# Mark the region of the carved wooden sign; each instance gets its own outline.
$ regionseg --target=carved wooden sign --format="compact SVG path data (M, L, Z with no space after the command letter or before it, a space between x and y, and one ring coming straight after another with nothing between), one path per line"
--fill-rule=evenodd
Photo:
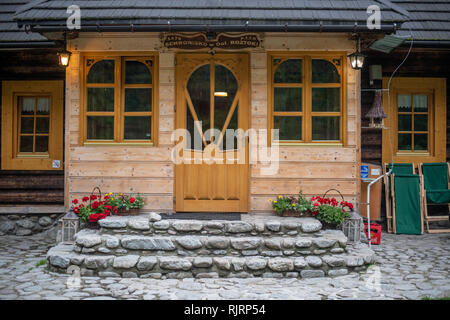
M176 34L167 34L163 41L165 47L172 48L192 50L199 49L215 49L213 48L222 49L232 49L255 48L260 47L260 40L256 34L231 35L223 34L218 34L215 39L209 40L204 33L193 35Z

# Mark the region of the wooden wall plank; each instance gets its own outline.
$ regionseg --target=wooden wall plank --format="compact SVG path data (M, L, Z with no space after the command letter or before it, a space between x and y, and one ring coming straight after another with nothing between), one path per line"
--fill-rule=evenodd
M344 180L336 180L298 179L269 179L259 178L251 180L251 194L254 195L288 194L296 194L301 190L310 194L323 195L328 189L336 189L343 194L354 194L356 187L356 183L354 179Z
M102 192L107 193L111 192L116 193L124 193L167 194L173 194L173 178L136 178L132 179L126 178L118 178L104 177L100 178L80 177L71 177L69 180L70 192L81 193L85 193L91 190L95 187L98 186Z
M88 161L78 162L72 161L69 167L69 176L90 177L127 177L131 179L135 177L174 177L174 168L172 164L161 162L148 163L132 162L114 162L96 161L86 162Z
M76 147L70 149L70 154L71 160L80 161L102 160L107 161L135 161L152 162L157 161L159 162L164 161L171 162L171 147L155 147L111 146L97 146L95 147Z
M272 178L305 178L328 179L338 178L342 179L349 178L356 178L356 164L350 163L340 163L336 162L328 163L320 163L316 162L306 163L297 163L293 162L285 163L281 162L279 165L279 170ZM266 178L271 176L261 175L260 169L268 166L266 166L259 164L251 166L251 174L253 178L259 177Z

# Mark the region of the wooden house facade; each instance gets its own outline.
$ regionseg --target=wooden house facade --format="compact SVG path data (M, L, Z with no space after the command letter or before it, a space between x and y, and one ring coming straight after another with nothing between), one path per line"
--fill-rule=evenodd
M367 24L369 1L333 1L335 8L331 10L330 1L279 1L276 7L256 1L200 4L194 0L169 9L164 1L136 1L134 7L119 1L102 1L90 6L89 1L77 1L82 14L80 27L68 30L66 1L32 1L16 11L14 22L51 42L66 39L66 49L71 52L70 62L65 71L58 66L52 48L19 52L36 70L20 67L12 68L13 51L2 51L2 70L8 69L13 75L2 77L3 101L14 101L11 108L2 103L2 174L8 175L8 189L20 182L26 189L34 178L20 180L16 175L39 176L39 188L49 184L64 192L64 205L69 209L72 199L89 194L96 185L104 192L141 193L145 199L145 210L164 212L238 212L269 215L272 210L269 200L281 195L296 195L300 190L308 197L322 195L332 188L329 195L342 197L358 206L361 201L360 165L362 161L381 163L387 159L382 130L361 129L368 125L365 116L373 99L373 92L362 92L360 88L375 88L369 82L368 67L360 71L353 68L347 56L355 51L355 33L368 43L395 32L407 19L401 2L376 1L382 12L381 29L370 29ZM254 130L273 152L277 151L276 170L266 173L270 163L262 161L251 162L252 152L261 155L260 146L251 151L249 136L218 149L219 157L236 156L240 146L245 154L243 163L209 164L205 162L195 163L196 156L204 157L211 140L204 136L207 129L216 129L223 133L228 129ZM429 88L430 118L435 130L427 136L431 150L425 150L434 157L424 161L446 161L446 141L439 130L446 132L448 120L439 117L443 104L447 106L445 81L437 81ZM448 78L448 67L444 67L448 50L414 49L410 58L394 77L417 77ZM407 47L400 47L388 55L369 52L365 65L381 64L385 81L400 62ZM193 137L199 132L200 148L192 147L185 153L195 161L176 163L174 157L179 141L176 131L185 128ZM33 105L34 126L33 133L22 133L20 106L27 110ZM10 80L42 80L35 96L25 93L30 89ZM50 97L51 110L60 110L52 122L50 115L40 113L38 103L46 104L44 97ZM40 152L37 142L45 136L51 141L47 152ZM51 132L40 133L35 124L49 120ZM32 149L20 149L25 137L33 137ZM272 136L271 129L279 129L279 137ZM406 157L416 156L413 149ZM65 108L58 109L63 99ZM443 97L433 95L439 91Z

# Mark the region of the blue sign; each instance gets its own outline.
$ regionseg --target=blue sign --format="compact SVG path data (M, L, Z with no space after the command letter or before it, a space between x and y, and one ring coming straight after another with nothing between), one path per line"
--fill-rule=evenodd
M361 178L369 178L369 166L367 165L361 165L361 169L360 170L361 174Z

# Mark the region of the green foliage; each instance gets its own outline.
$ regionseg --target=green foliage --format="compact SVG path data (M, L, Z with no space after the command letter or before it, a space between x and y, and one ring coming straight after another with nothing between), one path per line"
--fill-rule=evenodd
M40 260L40 261L36 263L36 267L41 267L39 266L45 265L47 264L47 260L45 259L44 259Z
M300 190L298 197L290 196L278 196L277 200L273 201L270 198L269 200L272 204L273 209L281 216L285 211L296 211L303 215L307 213L311 213L314 209L312 202L304 197Z
M327 223L332 224L338 225L342 223L346 217L350 217L349 216L348 212L344 211L341 207L328 205L329 204L322 204L324 205L320 205L315 209L319 212L316 216L316 218L323 222Z

